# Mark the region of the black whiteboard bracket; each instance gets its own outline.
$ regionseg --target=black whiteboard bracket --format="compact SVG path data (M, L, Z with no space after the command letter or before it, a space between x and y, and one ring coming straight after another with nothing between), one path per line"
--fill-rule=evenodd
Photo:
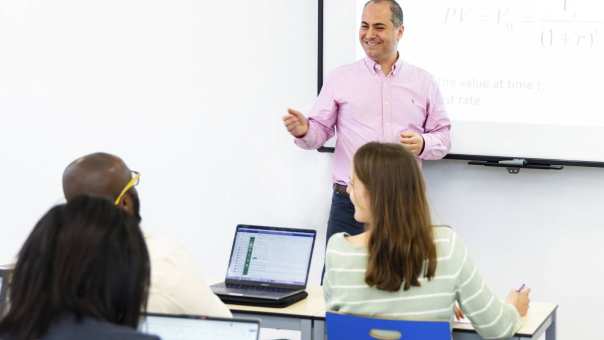
M515 159L508 159L496 161L492 160L478 161L469 161L468 164L471 165L479 165L493 167L503 167L507 169L508 173L513 174L518 174L521 168L530 169L553 170L562 170L565 166L558 164L553 164L545 162L540 162L528 161L525 159L513 158Z
M565 166L580 167L604 168L604 162L556 159L534 158L515 157L510 155L495 156L489 155L450 154L449 154L447 154L443 159L469 161L468 164L496 167L512 168L515 171L511 173L518 173L520 168L532 169L555 170L562 170ZM333 153L336 148L322 146L317 149L318 152L325 153Z

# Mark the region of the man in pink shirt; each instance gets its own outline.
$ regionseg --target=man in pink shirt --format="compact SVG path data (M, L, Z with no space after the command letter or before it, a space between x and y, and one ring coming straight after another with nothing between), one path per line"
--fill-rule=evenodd
M399 142L419 159L439 159L445 156L450 148L450 123L439 88L430 74L419 68L402 61L396 48L404 32L402 9L395 0L370 0L364 7L359 35L360 42L367 57L355 63L338 67L327 78L308 118L298 111L290 108L283 121L290 134L296 138L295 143L303 149L315 149L321 146L337 132L333 173L334 189L326 239L339 231L355 235L363 231L363 225L354 220L354 208L345 189L350 180L352 158L358 148L370 141Z

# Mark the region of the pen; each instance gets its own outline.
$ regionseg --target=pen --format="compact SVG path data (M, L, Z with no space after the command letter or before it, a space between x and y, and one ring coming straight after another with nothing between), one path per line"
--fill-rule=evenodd
M515 291L520 292L525 288L525 284L524 283Z

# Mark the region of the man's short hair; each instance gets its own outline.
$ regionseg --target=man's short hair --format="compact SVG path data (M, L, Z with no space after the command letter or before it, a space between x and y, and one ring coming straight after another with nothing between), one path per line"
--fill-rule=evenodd
M370 0L365 4L364 8L365 7L370 3L378 4L381 3L386 2L389 4L391 12L391 21L395 27L398 27L403 24L403 13L402 9L398 3L394 0Z

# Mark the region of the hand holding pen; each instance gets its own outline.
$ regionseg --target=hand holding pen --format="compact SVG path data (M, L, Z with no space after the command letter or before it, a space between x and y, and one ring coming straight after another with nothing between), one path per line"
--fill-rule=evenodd
M530 301L529 296L531 289L527 288L525 284L522 284L519 288L511 291L506 298L506 302L514 305L521 317L523 317L527 314L529 306Z

